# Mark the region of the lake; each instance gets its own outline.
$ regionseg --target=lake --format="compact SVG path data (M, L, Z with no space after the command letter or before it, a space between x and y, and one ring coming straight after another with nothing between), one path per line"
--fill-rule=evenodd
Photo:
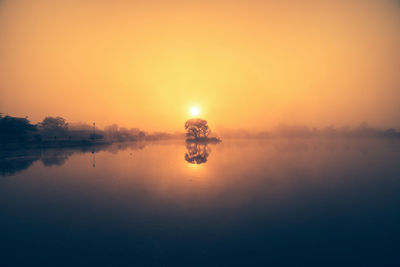
M379 139L346 140L334 139L281 139L243 140L225 140L218 144L187 144L183 141L171 141L135 143L119 143L109 146L63 149L0 151L0 266L266 266L400 266L400 141Z

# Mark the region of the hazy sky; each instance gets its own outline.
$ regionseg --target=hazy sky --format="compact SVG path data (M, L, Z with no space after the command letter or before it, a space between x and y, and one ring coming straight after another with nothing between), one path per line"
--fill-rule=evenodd
M0 112L18 116L28 116L35 123L47 115L61 116L72 122L96 122L100 127L116 122L122 126L143 128L149 130L182 130L191 106L198 106L210 125L236 128L263 129L282 123L318 126L335 125L357 125L364 120L372 125L400 127L400 6L398 1L392 0L273 1L157 1L13 0L2 0L0 4Z

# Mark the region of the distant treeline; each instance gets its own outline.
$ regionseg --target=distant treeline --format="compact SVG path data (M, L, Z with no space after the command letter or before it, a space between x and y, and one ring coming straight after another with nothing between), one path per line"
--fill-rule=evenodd
M153 140L173 138L184 138L183 133L177 133L173 134L158 132L152 133L148 133L137 128L129 128L119 127L116 124L108 126L103 129L96 128L87 124L80 124L68 123L63 117L47 117L37 124L33 124L26 118L13 117L8 115L4 116L0 114L0 143L25 143L62 142L64 143L80 141L113 142L145 140Z
M226 138L272 138L276 137L295 138L336 138L344 137L345 138L400 138L400 132L394 128L382 129L372 127L365 123L363 123L356 127L352 128L348 126L339 127L331 126L319 129L301 125L280 125L268 131L253 132L242 129L221 129L218 131L221 137Z
M171 133L159 132L149 133L137 128L129 128L120 127L115 124L108 126L103 129L95 128L88 124L68 123L63 117L47 117L37 124L33 124L26 118L19 118L0 114L0 144L16 143L57 144L62 144L67 146L75 143L79 145L84 141L88 143L99 142L113 142L166 139L185 138L185 134L179 132ZM400 138L400 132L394 128L384 129L375 128L363 123L357 127L353 128L347 126L339 127L330 126L322 129L312 128L300 125L296 126L284 125L280 125L269 131L253 132L245 130L219 129L218 136L225 138L275 138L273 137L300 138L318 137L325 138L337 137L356 138Z

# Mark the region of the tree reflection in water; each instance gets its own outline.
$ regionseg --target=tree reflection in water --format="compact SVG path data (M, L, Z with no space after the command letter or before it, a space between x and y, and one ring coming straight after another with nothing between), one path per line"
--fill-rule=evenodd
M33 163L40 160L45 167L57 166L61 166L66 163L69 157L75 154L87 153L91 152L92 156L92 166L95 167L95 154L99 152L106 151L116 154L120 151L129 149L134 150L140 150L145 147L145 143L137 142L128 142L124 143L120 143L109 145L103 145L89 146L65 148L32 149L22 150L0 151L0 176L12 176L31 167Z
M211 151L211 149L205 144L193 142L186 144L187 151L185 155L185 160L190 163L193 164L201 164L207 162L207 159Z

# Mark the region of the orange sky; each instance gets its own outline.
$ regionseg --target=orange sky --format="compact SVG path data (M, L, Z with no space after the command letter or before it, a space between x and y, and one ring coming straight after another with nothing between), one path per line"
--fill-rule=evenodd
M169 131L182 130L184 121L190 116L189 110L194 104L200 108L202 117L208 120L211 126L232 128L265 129L281 123L316 126L337 125L356 125L366 120L370 125L400 127L400 3L394 0L272 1L153 1L25 0L2 0L0 4L0 112L18 116L27 116L35 123L48 115L61 116L72 122L95 122L100 126L116 123L122 126Z

